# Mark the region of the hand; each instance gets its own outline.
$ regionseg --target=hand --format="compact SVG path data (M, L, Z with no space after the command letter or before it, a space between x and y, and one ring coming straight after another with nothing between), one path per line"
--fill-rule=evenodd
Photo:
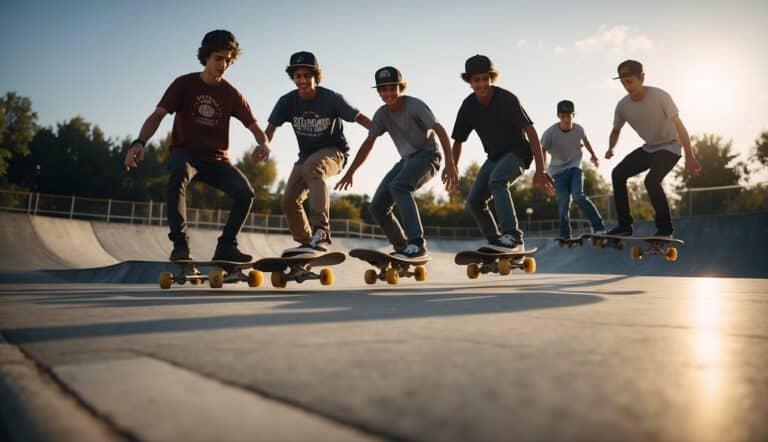
M124 164L127 171L138 167L138 163L144 160L144 148L141 143L137 142L131 145L127 152L124 160Z
M591 161L594 165L595 167L599 167L599 160L597 156L593 153L591 157Z
M267 161L271 152L268 145L264 144L256 145L251 155L252 162Z
M338 183L334 186L334 190L346 190L352 186L353 184L353 174L347 172Z
M534 187L538 187L545 191L549 196L553 196L555 193L554 188L554 184L553 180L549 175L542 171L537 170L533 177L533 183Z
M687 172L693 176L698 176L702 173L702 168L698 160L692 156L685 159L685 168Z
M610 159L612 158L614 154L613 152L613 148L609 148L606 152L605 157L606 159Z
M441 176L443 182L445 186L445 190L450 193L454 191L457 187L459 182L458 172L455 166L452 161L446 162L446 163Z

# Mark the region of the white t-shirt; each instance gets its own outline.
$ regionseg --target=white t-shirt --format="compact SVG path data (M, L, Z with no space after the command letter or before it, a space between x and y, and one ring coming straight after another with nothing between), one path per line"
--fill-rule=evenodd
M549 176L553 176L559 174L572 167L580 167L582 159L582 141L585 137L584 129L579 125L574 123L572 129L566 132L561 129L558 123L551 125L542 135L541 140L542 148L550 153L551 159L548 169Z
M613 128L621 129L626 121L645 142L644 151L653 152L663 149L681 156L682 146L678 137L677 130L672 120L674 116L678 115L678 110L670 95L663 90L655 87L645 86L646 94L641 101L635 101L628 95L619 101L616 107Z

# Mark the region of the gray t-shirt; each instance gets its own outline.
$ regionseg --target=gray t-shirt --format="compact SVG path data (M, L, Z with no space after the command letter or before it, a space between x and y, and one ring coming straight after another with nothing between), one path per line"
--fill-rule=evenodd
M572 129L566 132L561 129L558 123L551 125L542 135L541 140L542 148L550 153L551 157L551 161L548 167L548 172L550 176L559 174L573 167L580 167L582 159L582 141L585 137L584 129L579 125L574 123Z
M436 136L432 129L437 122L435 117L427 105L419 99L409 96L403 96L404 101L402 107L396 111L391 111L384 105L377 110L373 117L369 131L369 137L377 137L388 131L400 155L404 158L420 150L426 149L437 150Z
M629 95L620 100L616 107L613 128L621 129L626 121L645 142L644 151L653 152L663 149L681 155L682 147L672 118L678 114L678 110L670 95L663 90L655 87L646 86L646 95L641 101L633 101Z

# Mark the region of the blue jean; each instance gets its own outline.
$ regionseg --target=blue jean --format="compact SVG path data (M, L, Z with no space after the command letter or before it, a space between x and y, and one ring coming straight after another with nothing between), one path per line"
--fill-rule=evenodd
M370 213L382 229L392 245L397 250L405 248L409 243L424 246L423 227L413 193L436 175L440 167L441 157L440 152L425 150L420 150L400 160L385 176L376 191L369 206ZM396 203L405 232L392 211Z
M513 153L508 153L497 160L487 159L480 168L476 180L471 189L466 201L469 208L483 234L489 242L497 239L500 235L496 221L488 205L488 201L493 198L495 212L501 222L501 233L513 236L515 240L522 241L524 233L519 229L514 205L508 188L523 174L523 161Z
M603 220L592 202L585 194L583 188L583 171L578 167L573 167L553 176L558 203L560 226L560 236L568 239L571 235L571 230L569 213L571 202L571 197L577 203L583 214L590 222L594 231L606 230Z

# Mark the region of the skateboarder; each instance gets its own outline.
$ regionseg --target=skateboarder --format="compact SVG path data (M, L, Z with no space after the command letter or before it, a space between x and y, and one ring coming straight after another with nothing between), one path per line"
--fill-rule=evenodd
M585 195L583 187L583 172L581 168L582 154L582 144L589 152L591 156L590 160L595 166L599 166L599 160L595 154L582 126L574 123L574 103L569 100L562 100L557 105L557 115L560 122L554 124L544 131L541 138L541 145L544 152L548 152L552 157L548 169L549 175L553 178L558 204L560 227L560 237L564 239L571 239L571 229L569 211L572 197L580 208L584 216L590 221L593 234L605 234L605 226L603 220L591 200Z
M631 215L626 183L627 179L644 171L649 171L644 180L645 186L655 211L655 220L657 231L654 236L672 237L673 227L669 206L662 185L662 180L672 169L681 157L681 149L685 154L685 170L695 176L701 174L701 167L691 148L689 135L679 116L677 108L670 95L662 89L644 85L645 78L642 64L634 60L627 60L618 65L618 77L628 94L617 103L613 126L609 139L609 147L605 155L606 159L612 158L623 125L627 122L646 143L639 147L625 157L612 171L613 191L618 217L618 225L607 234L628 236L633 234L633 219Z
M437 174L440 166L441 156L438 150L435 135L439 138L446 160L441 179L449 192L458 184L458 175L453 161L448 135L426 104L419 99L402 94L408 85L402 75L396 68L388 66L375 71L376 90L384 103L374 115L368 136L361 146L346 174L335 186L335 190L345 190L353 185L353 176L366 159L374 145L376 138L388 131L402 158L383 178L370 204L370 213L379 224L395 250L394 256L401 258L422 258L428 256L419 211L412 194ZM399 209L404 230L393 212L395 203Z
M466 60L465 71L461 76L471 87L474 92L464 100L458 112L452 135L454 163L458 166L463 144L473 129L477 132L488 159L483 163L467 199L467 204L488 242L481 250L505 252L518 252L523 250L523 234L519 228L513 202L508 187L516 181L535 158L536 168L532 183L550 194L554 193L552 179L545 173L542 153L537 133L532 122L516 96L507 90L493 85L499 74L489 58L482 55L475 55ZM499 232L496 221L488 206L488 200L493 198L495 211L501 223Z
M198 51L198 60L204 66L204 70L183 75L174 80L165 92L153 113L144 122L138 138L132 142L125 158L125 165L128 170L137 166L144 156L144 147L167 114L175 114L169 156L167 165L170 175L166 190L168 223L170 228L169 238L173 243L170 261L191 260L186 215L185 191L192 179L198 179L213 187L223 191L234 201L229 215L212 259L247 263L252 257L238 250L236 238L247 218L253 201L254 191L243 173L233 166L228 158L229 136L229 119L233 116L252 132L258 144L252 155L253 161L264 160L269 156L268 140L257 123L245 97L222 77L239 55L241 50L235 36L227 30L215 30L206 34Z
M326 178L339 174L345 165L349 149L343 130L342 120L358 123L368 129L371 121L347 102L340 94L318 85L322 79L322 73L315 55L309 52L299 52L292 54L286 72L298 89L281 96L269 117L266 135L269 140L273 138L276 128L287 122L291 121L299 146L299 157L288 179L282 201L282 209L287 219L294 240L300 243L298 247L286 250L283 255L308 254L321 254L327 251L331 243L329 216L330 201ZM309 195L309 220L301 204Z

